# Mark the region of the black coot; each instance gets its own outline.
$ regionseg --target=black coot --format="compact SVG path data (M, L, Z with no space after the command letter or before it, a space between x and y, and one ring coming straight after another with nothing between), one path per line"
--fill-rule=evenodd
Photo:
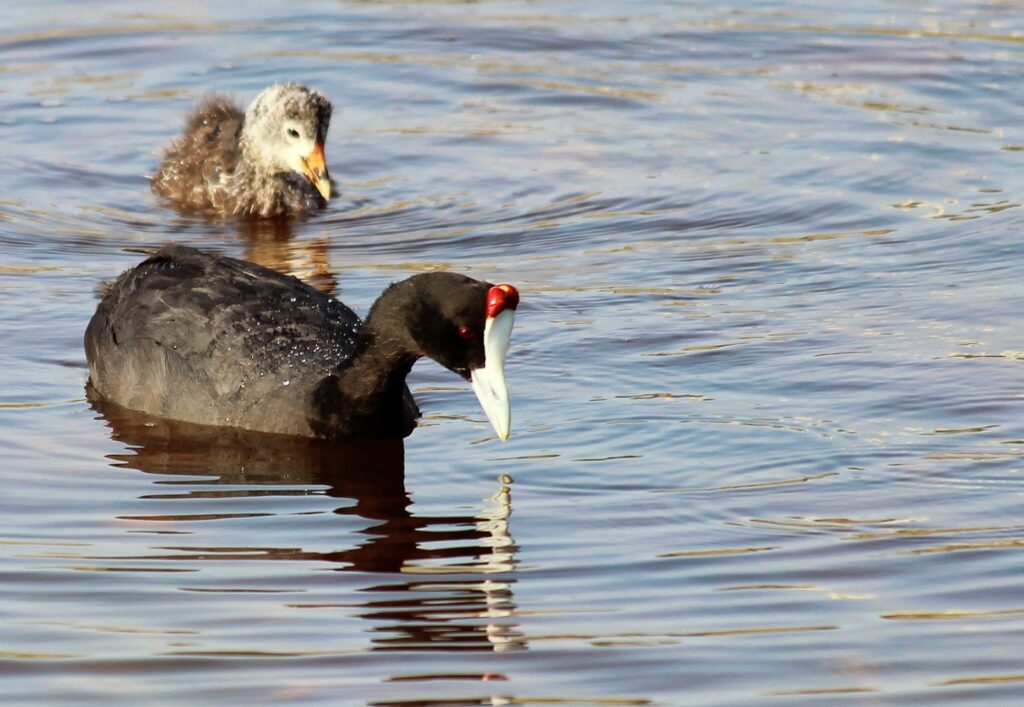
M469 381L500 439L509 435L510 412L503 368L519 296L512 285L493 285L451 272L421 273L386 288L363 321L345 305L290 276L250 263L178 245L161 250L108 285L84 336L92 393L125 407L176 420L291 435L328 438L408 436L419 413L404 380L417 359L427 355Z

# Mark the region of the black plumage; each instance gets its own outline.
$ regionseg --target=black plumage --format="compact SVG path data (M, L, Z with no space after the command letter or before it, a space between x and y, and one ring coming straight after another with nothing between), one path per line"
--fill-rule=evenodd
M461 275L443 272L419 274L390 286L376 301L364 322L345 305L292 277L254 264L181 246L169 245L108 285L84 335L92 392L121 406L172 419L283 434L325 438L406 436L413 429L418 412L404 381L416 359L427 355L467 379L485 364L484 345L478 333L485 331L490 284Z

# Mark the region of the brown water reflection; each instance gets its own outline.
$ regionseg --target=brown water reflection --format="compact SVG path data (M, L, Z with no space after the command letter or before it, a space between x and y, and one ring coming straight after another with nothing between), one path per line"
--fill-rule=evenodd
M244 247L244 258L262 265L295 276L326 294L335 294L339 284L329 261L329 238L323 237L300 241L294 239L292 224L288 219L255 219L243 220L238 223L238 232Z
M108 456L115 465L158 475L208 476L212 479L157 481L162 485L188 485L186 490L147 494L140 498L185 500L312 495L351 500L333 510L336 515L359 517L369 523L357 533L367 539L332 551L314 551L293 547L161 546L167 553L118 559L224 563L254 559L335 563L337 571L401 576L367 584L362 591L373 597L354 607L351 603L290 603L289 608L348 612L373 622L372 650L514 650L528 647L512 616L516 610L513 593L517 546L510 533L511 491L505 482L478 515L419 516L412 512L413 503L405 486L403 440L373 440L333 443L204 426L149 417L103 401L91 401L110 429L112 438L129 446L129 451ZM276 514L270 509L264 514L176 514L121 516L123 520L171 523ZM259 591L244 586L213 591ZM181 587L189 591L210 591L194 587Z

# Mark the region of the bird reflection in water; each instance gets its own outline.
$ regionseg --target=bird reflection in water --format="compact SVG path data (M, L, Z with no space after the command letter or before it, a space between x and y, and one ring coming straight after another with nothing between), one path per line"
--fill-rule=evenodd
M244 219L239 221L239 234L245 246L244 259L296 277L324 293L331 295L337 295L338 283L329 262L329 239L325 237L303 240L294 240L290 219L283 218Z
M417 516L410 511L412 503L404 484L404 449L402 439L334 443L196 425L146 416L91 397L92 406L111 429L111 438L130 447L125 452L108 456L115 466L156 474L216 477L211 479L180 481L191 489L169 497L188 499L207 495L195 488L210 485L231 487L216 493L217 497L273 497L272 487L290 487L280 492L294 497L296 486L320 487L314 493L355 502L338 507L334 513L370 521L353 539L353 546L327 552L268 547L268 535L261 535L260 548L219 548L216 553L185 548L163 558L178 561L286 560L336 563L339 571L400 575L400 580L372 584L361 589L377 598L361 603L357 615L374 623L373 650L511 650L527 648L525 638L511 619L515 614L513 590L517 547L509 532L510 488L504 482L478 515ZM186 517L169 515L146 518L173 522ZM324 608L299 604L298 608Z

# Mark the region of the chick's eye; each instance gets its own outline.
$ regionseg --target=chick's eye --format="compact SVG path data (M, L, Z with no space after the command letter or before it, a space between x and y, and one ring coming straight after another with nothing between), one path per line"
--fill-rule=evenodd
M461 326L459 329L459 335L462 339L467 340L475 339L477 335L476 331L470 327L466 326Z
M289 137L293 139L298 139L299 137L299 133L296 129L292 128L288 128L286 132Z

